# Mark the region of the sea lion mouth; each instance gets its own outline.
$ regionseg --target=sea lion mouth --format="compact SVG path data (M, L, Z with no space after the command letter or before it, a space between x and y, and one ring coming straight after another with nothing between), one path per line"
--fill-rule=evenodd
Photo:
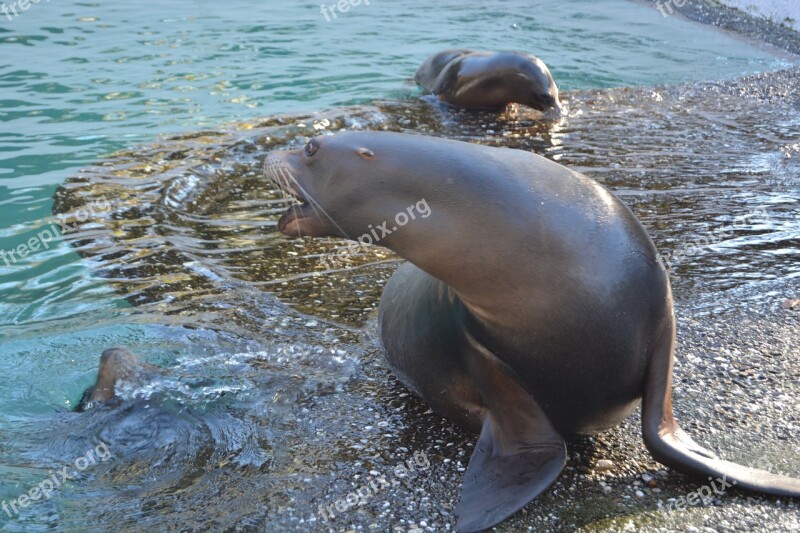
M557 100L552 106L542 111L543 118L549 120L556 120L560 118L565 115L565 111L564 107L562 103Z
M301 221L310 217L309 215L304 213L303 209L311 205L307 203L305 204L294 204L281 216L278 222L278 230L285 235L290 236L303 236L304 232L300 228Z
M277 187L285 196L290 203L289 209L281 216L278 222L278 229L281 233L291 236L301 236L301 221L311 216L313 207L311 202L294 176L291 169L278 153L268 155L264 164L264 173Z

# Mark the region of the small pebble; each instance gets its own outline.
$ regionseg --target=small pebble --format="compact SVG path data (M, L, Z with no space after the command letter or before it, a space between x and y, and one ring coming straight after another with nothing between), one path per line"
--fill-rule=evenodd
M595 470L599 472L603 472L608 471L613 469L614 465L612 461L603 459L597 461L595 468Z

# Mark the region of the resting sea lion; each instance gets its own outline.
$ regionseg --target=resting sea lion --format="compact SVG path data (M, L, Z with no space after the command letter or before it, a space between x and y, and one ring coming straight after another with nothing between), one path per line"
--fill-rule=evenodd
M800 497L800 480L723 461L693 442L672 417L671 390L675 327L670 283L653 243L633 213L607 189L587 177L532 153L414 135L383 132L353 132L311 139L304 149L270 153L264 170L280 188L301 202L282 215L278 227L286 235L370 240L370 236L408 260L390 279L382 295L379 321L388 364L402 382L442 414L480 433L466 473L457 514L457 529L465 533L491 527L518 511L556 480L566 461L564 437L596 434L624 420L642 400L643 438L655 460L688 474L726 479L737 488L783 496ZM412 218L411 206L424 200L429 216Z
M517 103L557 116L560 112L558 89L546 64L535 56L521 52L478 52L466 49L453 49L440 52L428 58L417 70L415 77L417 83L446 103L459 107L475 109L501 109L511 103Z

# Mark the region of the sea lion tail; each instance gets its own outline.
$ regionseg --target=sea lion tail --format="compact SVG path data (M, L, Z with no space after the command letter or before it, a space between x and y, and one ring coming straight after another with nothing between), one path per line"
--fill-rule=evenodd
M800 479L774 474L767 471L744 466L718 458L714 453L699 446L679 426L673 415L671 397L672 384L673 354L675 342L675 328L673 317L657 342L651 355L643 394L642 415L642 428L645 445L658 462L687 474L723 482L723 488L732 487L772 495L788 497L800 497Z

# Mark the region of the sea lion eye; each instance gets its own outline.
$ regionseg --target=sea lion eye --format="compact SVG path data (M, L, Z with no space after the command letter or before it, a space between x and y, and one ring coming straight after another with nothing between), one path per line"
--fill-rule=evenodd
M320 146L318 142L312 139L305 145L304 151L304 155L308 157L312 157L318 150Z

